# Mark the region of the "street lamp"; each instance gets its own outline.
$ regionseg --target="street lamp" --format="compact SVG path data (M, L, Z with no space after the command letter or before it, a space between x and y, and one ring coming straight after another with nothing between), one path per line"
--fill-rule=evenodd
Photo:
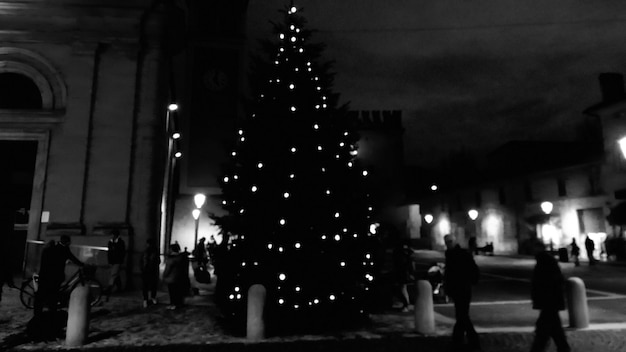
M478 211L474 209L472 209L468 211L468 215L471 220L476 220L478 216Z
M197 208L192 211L192 215L195 221L194 243L194 245L193 243L194 249L197 244L198 240L198 238L199 220L201 212L200 210L204 204L206 200L206 196L203 194L196 194L194 197L194 203L196 207Z
M434 215L428 214L427 213L424 217L425 222L428 224L432 223L433 219L434 219L433 216Z
M552 212L553 208L553 203L546 201L544 202L542 202L540 206L543 212L547 215L548 215Z

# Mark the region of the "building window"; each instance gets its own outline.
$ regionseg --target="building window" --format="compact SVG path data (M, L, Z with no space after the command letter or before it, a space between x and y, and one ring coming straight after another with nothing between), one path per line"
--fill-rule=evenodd
M558 191L558 195L559 197L563 197L567 196L566 184L565 180L561 179L558 179L557 181Z
M11 72L0 73L0 109L42 109L42 97L38 87L30 78L24 75Z

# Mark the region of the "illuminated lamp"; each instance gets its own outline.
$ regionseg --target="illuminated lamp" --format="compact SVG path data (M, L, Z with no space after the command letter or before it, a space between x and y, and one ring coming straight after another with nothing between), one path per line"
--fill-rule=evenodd
M432 223L432 222L434 219L433 215L429 214L426 214L424 217L424 219L428 225L429 224Z
M552 212L553 208L553 203L546 201L544 202L542 202L540 206L543 212L547 215L548 215Z
M168 110L173 112L177 110L179 106L175 103L172 103L168 105Z
M474 209L472 209L468 211L468 215L471 220L476 220L478 216L478 211Z

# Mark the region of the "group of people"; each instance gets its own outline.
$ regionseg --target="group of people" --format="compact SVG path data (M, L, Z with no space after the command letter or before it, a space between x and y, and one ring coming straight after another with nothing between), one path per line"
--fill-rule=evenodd
M542 251L536 255L536 262L531 281L531 288L532 308L540 311L536 324L535 335L531 348L531 352L544 352L551 337L554 341L558 352L567 352L571 350L566 338L558 312L565 309L564 290L565 279L555 258L548 251ZM454 302L456 322L453 331L452 338L454 351L462 350L466 344L471 350L480 351L480 340L469 316L469 310L472 293L472 286L479 281L479 270L471 253L458 245L454 235L445 235L444 240L447 248L445 254L446 262L444 278L444 286L447 293Z
M595 265L597 261L594 255L595 248L595 244L593 240L587 234L585 241L585 247L588 259L589 259L589 265ZM572 242L569 246L571 255L574 261L575 266L579 266L580 264L579 258L580 254L580 248L577 243L575 238L572 238Z

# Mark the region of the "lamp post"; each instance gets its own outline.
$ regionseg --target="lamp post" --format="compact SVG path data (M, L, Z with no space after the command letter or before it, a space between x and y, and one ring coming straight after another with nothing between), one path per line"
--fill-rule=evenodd
M194 202L196 207L197 208L192 211L192 215L195 221L195 227L194 238L193 249L197 245L198 239L199 220L200 216L200 210L204 204L206 200L206 196L203 194L196 194L194 197Z

